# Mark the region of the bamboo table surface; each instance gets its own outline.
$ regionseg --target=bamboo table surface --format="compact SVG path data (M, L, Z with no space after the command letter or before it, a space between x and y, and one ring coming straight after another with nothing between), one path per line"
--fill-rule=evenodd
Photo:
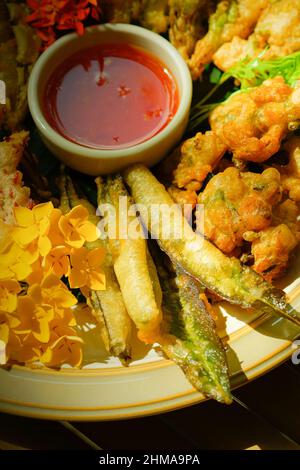
M155 416L123 421L99 422L56 422L30 419L0 413L0 449L4 450L95 449L112 450L116 449L129 450L194 450L227 449L300 450L300 409L299 404L300 382L300 366L295 366L290 360L273 371L235 391L233 404L229 406L221 405L210 400L204 403L187 408Z

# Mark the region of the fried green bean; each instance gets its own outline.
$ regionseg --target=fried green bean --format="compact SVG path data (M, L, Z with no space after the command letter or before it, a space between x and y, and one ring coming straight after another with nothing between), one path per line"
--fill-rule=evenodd
M161 185L148 169L139 163L128 168L124 173L125 180L131 190L133 198L137 203L145 206L147 213L144 222L151 235L158 239L160 247L166 252L174 263L179 265L183 270L191 275L212 291L232 303L236 303L246 308L252 307L274 312L291 320L300 326L300 314L287 303L284 292L272 286L250 268L242 265L238 259L226 256L217 248L199 234L194 232L179 209L173 210L173 226L180 227L182 232L166 235L166 227L162 224L161 217L153 216L151 207L156 206L164 209L164 213L174 208L174 203L162 184Z
M102 247L106 249L106 254L103 269L106 280L106 289L102 291L89 290L87 294L87 302L92 309L93 314L100 326L102 339L107 350L113 355L119 357L122 362L126 365L131 357L130 334L131 336L131 324L113 268L111 255L107 241L98 238L95 242L85 243L86 248L91 249ZM75 190L72 180L62 173L59 183L59 187L61 195L61 203L60 207L62 212L66 213L72 208L80 204L84 206L89 212L89 220L97 225L100 219L96 214L96 208L85 199L79 198Z
M203 301L200 296L201 292L200 284L178 267L175 271L167 256L150 244L152 254L156 264L163 293L163 300L162 305L164 318L163 325L164 332L158 341L167 357L179 365L195 388L207 396L227 404L231 403L230 385L225 354L222 344L215 330L215 324Z
M155 342L156 337L159 333L162 316L161 308L154 291L159 284L156 278L154 286L153 281L153 271L155 267L149 263L149 256L146 242L141 228L132 236L129 234L120 234L118 225L117 228L117 235L118 241L112 240L114 245L113 254L113 260L115 273L119 283L123 297L128 313L138 329L138 335L141 340L147 343ZM106 201L112 204L116 208L115 220L119 222L120 216L120 203L122 196L125 203L124 208L126 212L121 214L121 217L126 218L128 222L128 226L134 223L137 228L140 224L135 214L130 215L129 210L133 203L127 192L122 179L118 174L107 178L106 187Z

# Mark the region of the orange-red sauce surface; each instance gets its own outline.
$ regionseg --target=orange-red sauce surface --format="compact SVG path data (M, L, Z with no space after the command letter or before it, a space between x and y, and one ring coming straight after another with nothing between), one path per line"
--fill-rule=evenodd
M142 49L125 44L103 44L81 51L73 55L53 72L46 87L45 105L45 115L50 124L61 134L70 140L85 146L96 148L120 148L138 144L152 137L165 127L175 114L178 106L178 90L174 79L169 71L159 60Z

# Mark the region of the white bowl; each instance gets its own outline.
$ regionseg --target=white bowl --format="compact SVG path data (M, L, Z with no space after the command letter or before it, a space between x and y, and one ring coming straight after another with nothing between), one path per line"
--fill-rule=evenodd
M30 77L28 89L28 101L31 114L43 140L52 153L69 166L81 172L92 175L106 174L120 170L133 163L141 162L148 166L154 165L168 153L180 140L187 124L192 96L192 83L190 73L183 59L171 43L159 35L141 27L127 24L104 24L87 28L84 36L79 36L75 33L69 34L59 39L44 52L40 56L33 68ZM42 104L45 94L45 88L51 72L71 55L78 51L100 44L113 43L126 43L142 47L156 57L168 67L177 83L179 98L179 106L172 120L158 134L143 142L123 149L97 149L86 147L70 141L57 132L47 121L43 112Z

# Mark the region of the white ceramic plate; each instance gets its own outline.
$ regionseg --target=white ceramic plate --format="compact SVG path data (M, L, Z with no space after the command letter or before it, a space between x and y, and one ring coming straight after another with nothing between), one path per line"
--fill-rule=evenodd
M180 369L170 361L163 358L157 350L145 348L139 341L134 342L133 361L129 367L125 368L114 358L107 357L102 346L99 346L99 330L86 318L81 328L82 334L86 343L84 356L85 364L83 370L65 369L60 371L14 366L10 369L0 369L0 411L40 418L75 420L116 420L149 415L179 408L203 401L205 398L191 386ZM219 307L218 331L226 345L232 388L237 387L265 373L290 357L295 349L293 342L300 333L300 328L287 320L258 312L250 314L224 302ZM300 311L300 252L282 283L292 305Z

